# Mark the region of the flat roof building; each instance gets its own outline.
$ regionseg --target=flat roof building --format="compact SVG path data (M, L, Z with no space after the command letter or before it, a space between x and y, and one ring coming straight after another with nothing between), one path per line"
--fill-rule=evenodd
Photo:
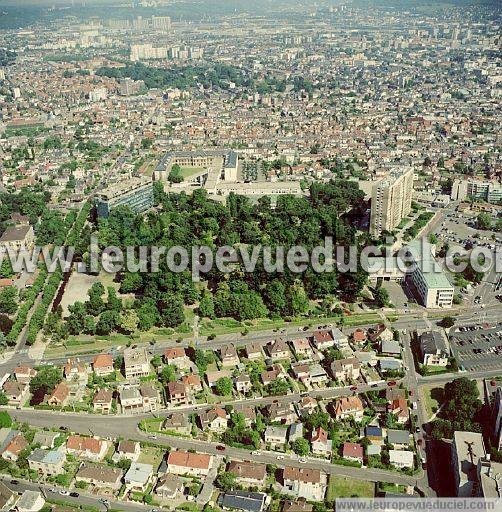
M407 245L407 255L412 261L412 268L408 273L406 278L413 286L422 305L428 308L450 308L453 303L454 289L438 262L434 259L433 246L424 240L416 240Z
M371 201L370 234L380 237L384 232L392 232L399 224L404 217L410 213L413 189L413 171L410 167L406 169L397 169L390 172L389 175L375 185L372 190Z
M121 206L127 206L137 213L143 213L153 207L153 182L144 178L134 177L126 181L111 185L103 190L97 195L96 202L97 215L100 217L108 217L112 209Z

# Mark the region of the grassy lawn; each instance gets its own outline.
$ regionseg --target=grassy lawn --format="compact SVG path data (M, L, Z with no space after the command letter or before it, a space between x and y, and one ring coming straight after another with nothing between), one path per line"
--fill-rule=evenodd
M369 498L374 497L375 489L375 484L371 482L352 479L330 475L326 498L329 501L333 501L338 497L365 497Z
M437 411L440 405L439 399L443 391L443 387L432 385L431 386L427 386L423 388L423 396L425 400L425 405L427 413L429 418Z
M70 336L65 345L49 346L46 351L44 357L49 358L54 358L79 355L85 353L97 353L108 350L114 346L132 344L174 340L178 338L191 338L193 334L192 325L194 314L193 308L186 307L185 312L186 321L175 330L168 328L155 328L147 332L138 332L133 337L115 333L105 336L94 336L86 335ZM244 331L254 332L292 327L301 327L306 326L313 328L320 324L332 324L339 323L339 316L312 318L298 317L289 322L281 319L275 320L265 318L241 322L231 318L224 318L212 320L205 318L200 321L200 336L240 333ZM377 313L362 313L344 317L344 326L354 326L375 323L379 323L381 320ZM398 317L387 315L388 320L393 321Z
M143 446L141 449L141 454L138 460L139 463L150 464L153 466L154 470L156 470L160 464L165 453L165 450L158 448L147 446Z
M195 174L197 174L205 170L201 167L183 167L181 170L181 175L184 179L189 177Z

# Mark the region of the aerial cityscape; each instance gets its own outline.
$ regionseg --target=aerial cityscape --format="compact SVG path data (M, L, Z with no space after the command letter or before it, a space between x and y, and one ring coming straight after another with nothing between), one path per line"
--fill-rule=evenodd
M320 512L405 509L421 502L432 508L502 510L502 4L494 0L0 0L0 510L11 512L164 512Z

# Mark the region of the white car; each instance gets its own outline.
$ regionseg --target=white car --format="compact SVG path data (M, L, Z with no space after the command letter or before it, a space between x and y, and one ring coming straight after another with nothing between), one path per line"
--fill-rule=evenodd
M260 453L260 451L252 451L251 454L254 455L259 455Z
M70 492L69 494L69 491L65 490L61 490L60 489L59 494L65 496L69 496Z
M154 435L149 435L149 438L153 440L157 439L157 435L153 434Z
M284 458L284 456L283 455L279 455L278 457L277 455L277 460L283 460Z
M300 458L299 461L301 463L305 463L308 461L304 458Z

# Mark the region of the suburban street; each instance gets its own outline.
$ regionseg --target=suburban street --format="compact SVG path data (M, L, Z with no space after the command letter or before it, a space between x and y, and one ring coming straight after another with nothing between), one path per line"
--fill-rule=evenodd
M63 488L58 488L55 484L47 485L43 483L36 483L23 480L12 480L11 478L0 476L0 480L9 488L15 492L20 493L26 490L42 491L44 498L53 502L57 501L70 503L75 506L86 505L94 507L105 512L110 509L118 510L122 510L126 512L145 512L152 507L138 503L128 502L113 500L109 500L109 506L100 501L100 497L95 496L78 489L79 497L74 497L60 494L58 490L63 490Z

